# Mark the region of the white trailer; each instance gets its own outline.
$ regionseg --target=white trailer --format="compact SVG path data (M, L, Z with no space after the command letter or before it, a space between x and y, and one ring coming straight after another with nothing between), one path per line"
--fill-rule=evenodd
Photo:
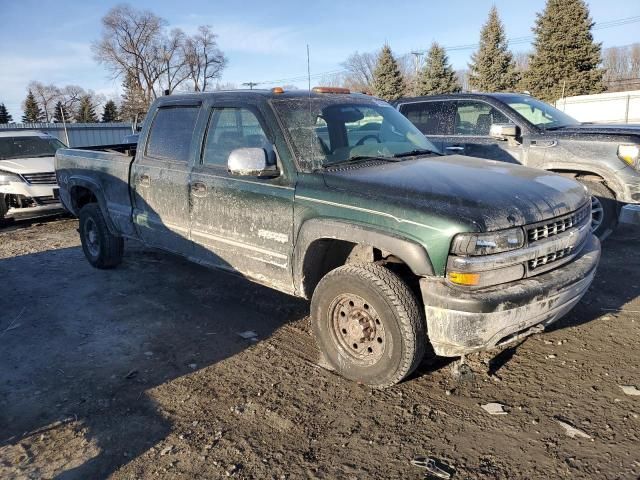
M555 106L581 122L604 123L640 123L640 90L633 91L616 92L568 97L560 99L555 102Z

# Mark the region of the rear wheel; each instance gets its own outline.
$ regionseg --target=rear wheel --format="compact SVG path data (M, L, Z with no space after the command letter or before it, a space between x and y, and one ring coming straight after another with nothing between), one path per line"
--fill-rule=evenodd
M609 236L617 224L617 204L615 194L610 190L601 182L584 180L577 178L589 191L591 195L592 207L592 217L591 228L592 232L602 240Z
M388 387L402 380L416 368L424 355L426 340L423 314L413 292L399 277L384 267L374 264L343 265L329 273L320 281L314 292L311 305L313 328L317 343L332 367L344 377L378 388Z
M101 211L98 205L93 202L84 206L80 211L79 217L81 242L84 253L87 259L92 266L102 269L108 269L113 268L120 264L122 259L124 248L124 241L122 237L114 235L109 231Z

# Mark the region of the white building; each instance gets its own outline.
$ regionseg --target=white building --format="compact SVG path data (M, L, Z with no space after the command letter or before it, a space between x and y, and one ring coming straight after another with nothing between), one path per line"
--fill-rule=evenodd
M640 123L640 89L635 91L604 93L600 94L576 96L560 99L555 102L556 107L582 122L605 123Z

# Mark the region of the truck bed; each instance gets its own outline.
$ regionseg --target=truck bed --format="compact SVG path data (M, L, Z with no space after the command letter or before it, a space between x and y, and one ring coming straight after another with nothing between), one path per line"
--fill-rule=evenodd
M132 206L129 183L131 165L134 159L135 145L125 144L94 147L61 149L56 152L55 167L60 185L60 196L63 203L73 214L78 215L80 210L71 201L70 193L73 188L91 187L92 191L98 192L98 202L108 211L108 216L112 221L112 227L119 233L126 236L136 236L132 218Z

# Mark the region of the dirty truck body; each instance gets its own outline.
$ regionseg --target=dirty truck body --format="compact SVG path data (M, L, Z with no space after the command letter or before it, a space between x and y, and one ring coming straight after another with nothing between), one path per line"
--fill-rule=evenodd
M379 387L397 383L417 366L429 343L437 355L456 356L492 347L539 329L561 317L577 303L592 282L600 254L599 240L590 233L591 204L585 188L573 180L547 172L460 156L441 156L423 135L395 109L379 100L360 94L258 91L254 90L164 97L155 102L148 113L137 146L123 145L90 150L70 149L58 151L55 165L64 206L80 217L80 232L85 254L94 267L109 268L119 264L125 236L184 256L196 262L241 274L251 280L310 300L315 337L330 364L346 377Z
M593 202L593 231L601 238L605 238L618 223L640 224L640 125L609 125L581 123L555 108L528 95L511 93L462 93L455 94L406 98L396 101L397 108L417 126L442 153L453 155L466 155L528 166L555 172L578 180L590 190Z

